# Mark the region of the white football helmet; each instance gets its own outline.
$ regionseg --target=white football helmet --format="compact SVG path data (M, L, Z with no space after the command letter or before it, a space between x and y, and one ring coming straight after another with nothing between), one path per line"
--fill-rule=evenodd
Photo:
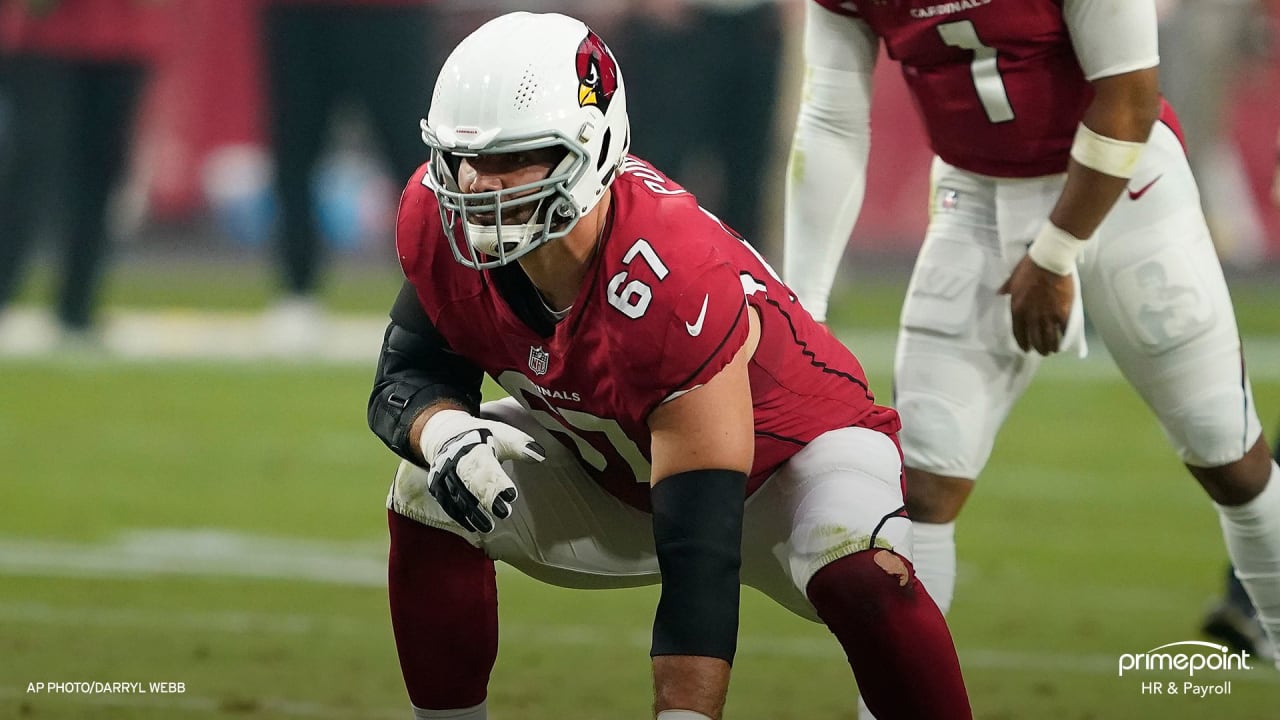
M582 215L594 207L614 179L630 145L623 80L614 57L602 40L581 21L559 14L515 12L490 20L462 41L449 56L436 83L428 118L421 123L423 140L431 149L429 169L423 181L438 196L442 224L458 262L479 270L504 265L548 241L566 235ZM491 192L462 193L456 175L461 158L552 148L564 148L566 155L544 180ZM526 222L504 221L504 217L518 216L531 205L533 212ZM495 219L492 224L474 222L478 213Z

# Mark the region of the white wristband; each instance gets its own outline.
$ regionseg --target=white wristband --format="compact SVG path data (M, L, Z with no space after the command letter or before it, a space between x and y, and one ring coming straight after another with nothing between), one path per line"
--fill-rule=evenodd
M712 719L698 712L686 710L666 710L657 714L656 720L710 720Z
M1080 122L1070 152L1071 157L1079 163L1096 171L1118 178L1131 178L1146 142L1138 142L1124 141L1098 134Z
M1050 222L1046 222L1028 249L1028 255L1037 266L1061 276L1069 275L1074 267L1077 255L1085 244L1084 240L1079 239Z
M433 462L436 455L447 441L461 434L474 427L478 421L476 417L467 412L455 409L441 409L432 414L423 428L419 440L419 449L427 463Z

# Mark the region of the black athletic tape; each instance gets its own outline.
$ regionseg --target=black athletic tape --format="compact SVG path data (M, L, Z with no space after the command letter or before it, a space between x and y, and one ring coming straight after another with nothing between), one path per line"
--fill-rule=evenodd
M739 610L742 522L746 479L744 472L719 469L681 472L661 480L651 491L655 543L662 580L662 590L654 621L651 655L683 655L717 657L732 663L736 650Z

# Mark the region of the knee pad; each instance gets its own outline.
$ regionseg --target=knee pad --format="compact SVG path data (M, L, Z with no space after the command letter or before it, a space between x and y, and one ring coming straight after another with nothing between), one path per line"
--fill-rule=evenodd
M975 421L974 413L964 413L958 403L949 398L934 396L921 392L900 394L896 399L897 409L903 421L903 430L900 435L906 466L949 477L974 478L985 463L985 457L979 458L982 441L980 436L983 423Z
M996 427L1017 394L999 395L994 386L984 381L983 366L993 366L998 362L995 357L985 352L957 347L934 347L909 336L904 336L895 373L894 403L902 419L903 428L899 434L906 466L949 477L976 478L990 455Z
M782 503L790 506L788 549L790 579L802 593L813 574L826 565L842 557L871 548L890 550L909 557L911 537L910 521L905 518L899 453L891 438L879 432L857 427L829 431L818 438L789 461L786 469L788 489Z
M1261 425L1252 403L1252 396L1247 381L1243 388L1239 386L1219 388L1216 392L1188 396L1170 409L1160 413L1160 421L1164 431L1183 463L1196 467L1211 468L1223 466L1240 460L1256 441L1261 431Z

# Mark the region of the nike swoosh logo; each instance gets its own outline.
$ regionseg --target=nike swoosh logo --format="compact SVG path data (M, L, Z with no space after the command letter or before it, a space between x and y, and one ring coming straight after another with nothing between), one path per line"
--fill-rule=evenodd
M1141 188L1135 191L1131 189L1128 189L1128 196L1130 200L1135 201L1139 200L1152 186L1162 178L1162 175L1159 175Z
M695 323L690 324L686 322L686 328L690 336L697 337L701 333L709 299L709 295L705 295L698 318Z

